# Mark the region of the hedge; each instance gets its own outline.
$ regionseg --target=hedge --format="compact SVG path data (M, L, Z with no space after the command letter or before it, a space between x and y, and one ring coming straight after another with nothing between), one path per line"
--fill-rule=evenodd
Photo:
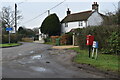
M13 43L17 43L18 41L18 36L15 34L10 34L10 42ZM4 44L5 43L9 43L9 35L5 34L7 35L2 35L2 39L1 43Z
M120 31L119 33L120 29L120 26L114 25L116 26L96 26L79 29L77 29L75 30L77 41L78 43L80 48L83 49L87 49L88 47L86 45L86 35L92 34L91 35L95 36L95 41L98 41L99 45L99 49L102 50L107 50L106 54L107 53L111 51L110 50L114 47L109 44L113 44L109 41L111 39L115 36L116 36L120 36ZM113 46L118 46L119 50L120 48L120 42L119 38L117 40L116 38L116 37L115 38L117 41L117 44ZM114 33L116 33L116 35L112 36L112 37L110 36ZM115 42L114 39L111 41L114 42Z

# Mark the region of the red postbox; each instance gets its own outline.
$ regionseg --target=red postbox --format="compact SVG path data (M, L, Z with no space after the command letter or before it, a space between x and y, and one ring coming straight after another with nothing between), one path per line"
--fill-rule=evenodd
M85 40L87 40L86 45L92 45L94 40L94 36L90 35L87 35L87 39Z

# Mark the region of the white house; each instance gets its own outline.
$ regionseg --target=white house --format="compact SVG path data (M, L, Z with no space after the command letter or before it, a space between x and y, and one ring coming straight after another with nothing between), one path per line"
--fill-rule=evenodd
M94 4L92 4L92 10L82 12L76 13L71 14L71 12L68 7L67 15L61 22L62 27L61 28L61 32L64 33L69 32L73 29L86 27L91 26L97 26L102 25L104 19L102 18L106 17L102 14L98 12L100 11L98 10L99 6L96 1L95 3L94 1Z

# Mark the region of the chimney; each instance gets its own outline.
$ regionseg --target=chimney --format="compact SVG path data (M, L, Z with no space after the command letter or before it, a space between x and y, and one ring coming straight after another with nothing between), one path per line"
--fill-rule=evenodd
M67 14L67 15L71 14L71 12L68 7Z
M92 5L92 9L93 11L97 11L98 13L98 7L100 6L96 3L98 2L94 2Z

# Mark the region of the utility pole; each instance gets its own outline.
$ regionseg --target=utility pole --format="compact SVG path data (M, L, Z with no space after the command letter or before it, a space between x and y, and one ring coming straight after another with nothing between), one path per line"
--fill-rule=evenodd
M15 2L15 27L14 25L15 29L15 34L17 31L17 4Z

